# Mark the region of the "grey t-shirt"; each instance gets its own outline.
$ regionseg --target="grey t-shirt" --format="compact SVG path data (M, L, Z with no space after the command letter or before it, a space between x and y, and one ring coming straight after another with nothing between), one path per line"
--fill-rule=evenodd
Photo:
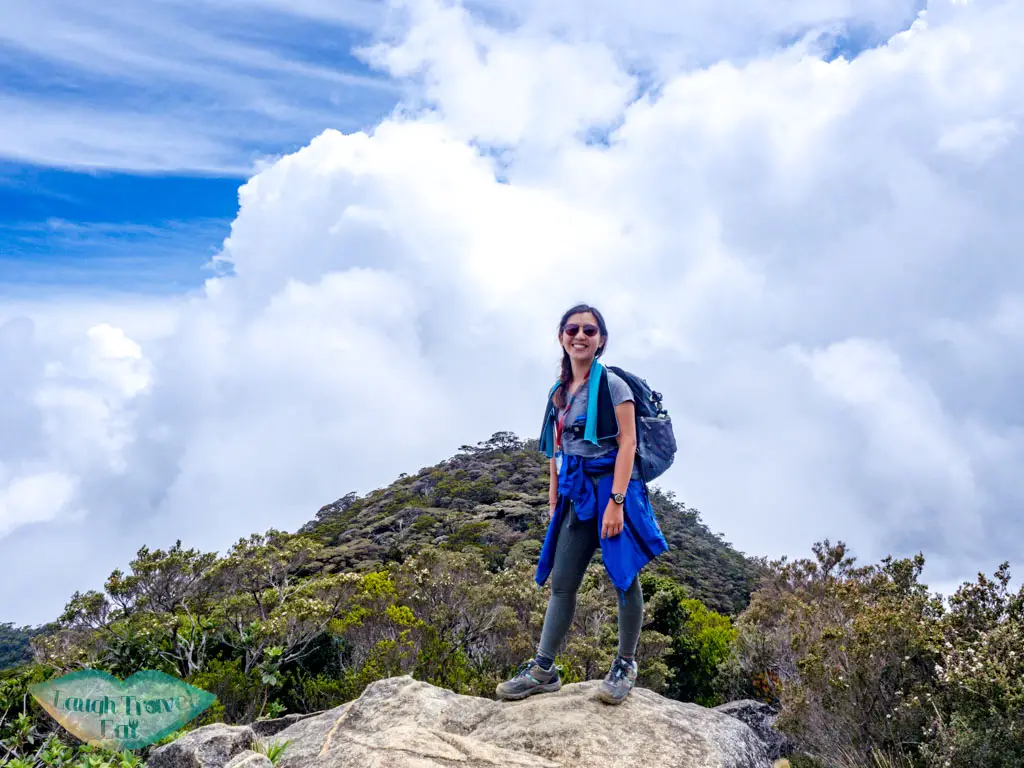
M585 440L582 435L577 438L570 434L568 428L575 423L584 424L587 411L590 385L589 381L582 385L572 401L565 422L565 431L562 437L562 449L565 454L590 457L602 456L618 447L617 439L613 437L599 440L597 445ZM634 399L631 390L624 380L610 370L606 370L611 398L614 406ZM639 477L637 468L634 463L633 477ZM559 408L555 418L560 418L563 412ZM567 400L571 399L572 395L567 395Z

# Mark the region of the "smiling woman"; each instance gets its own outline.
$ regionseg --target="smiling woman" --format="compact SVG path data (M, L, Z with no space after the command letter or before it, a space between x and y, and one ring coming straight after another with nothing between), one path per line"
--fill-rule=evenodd
M634 465L637 445L634 396L628 384L597 361L605 351L609 334L602 314L593 307L583 303L570 308L560 319L558 337L562 352L561 377L550 394L540 446L550 457L549 526L539 558L536 580L542 586L551 575L552 591L536 656L522 665L513 678L497 686L498 697L513 700L561 689L561 677L553 663L575 615L577 592L593 555L600 546L603 562L618 595L619 652L598 691L598 698L609 704L619 704L631 693L638 671L635 654L643 620L644 602L639 576L642 567L669 548L659 528L644 485ZM549 439L553 421L554 437Z

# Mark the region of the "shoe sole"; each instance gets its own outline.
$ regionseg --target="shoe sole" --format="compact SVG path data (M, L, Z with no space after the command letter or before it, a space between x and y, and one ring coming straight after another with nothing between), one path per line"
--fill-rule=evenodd
M602 689L599 689L596 695L599 700L610 705L617 705L622 703L629 695L631 688L625 695L620 698L616 698Z
M559 681L538 686L517 694L504 694L496 690L496 694L499 699L513 701L521 700L538 693L557 692L561 687L561 681Z

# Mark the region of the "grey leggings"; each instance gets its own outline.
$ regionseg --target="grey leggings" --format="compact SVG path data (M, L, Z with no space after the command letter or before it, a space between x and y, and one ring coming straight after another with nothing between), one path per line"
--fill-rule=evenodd
M565 638L575 613L577 592L588 565L600 542L596 516L585 522L578 521L572 501L567 501L559 533L551 576L552 592L547 609L540 642L538 646L538 655L553 659ZM618 591L618 614L619 654L627 658L634 655L641 631L643 616L643 596L638 574L627 592Z

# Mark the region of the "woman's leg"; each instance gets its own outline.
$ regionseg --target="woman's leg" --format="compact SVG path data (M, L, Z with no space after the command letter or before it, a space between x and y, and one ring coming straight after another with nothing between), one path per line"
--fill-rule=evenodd
M626 592L618 591L618 610L619 654L623 659L633 660L643 624L644 600L638 573L630 587Z
M544 668L549 668L567 633L575 613L577 592L588 565L599 544L596 523L593 519L582 525L577 519L573 505L570 500L559 532L551 575L552 593L549 602L536 659Z
M643 597L638 574L628 590L618 593L618 605L619 653L597 692L598 698L610 704L619 704L628 696L637 678L638 669L634 656L642 625L643 611Z

